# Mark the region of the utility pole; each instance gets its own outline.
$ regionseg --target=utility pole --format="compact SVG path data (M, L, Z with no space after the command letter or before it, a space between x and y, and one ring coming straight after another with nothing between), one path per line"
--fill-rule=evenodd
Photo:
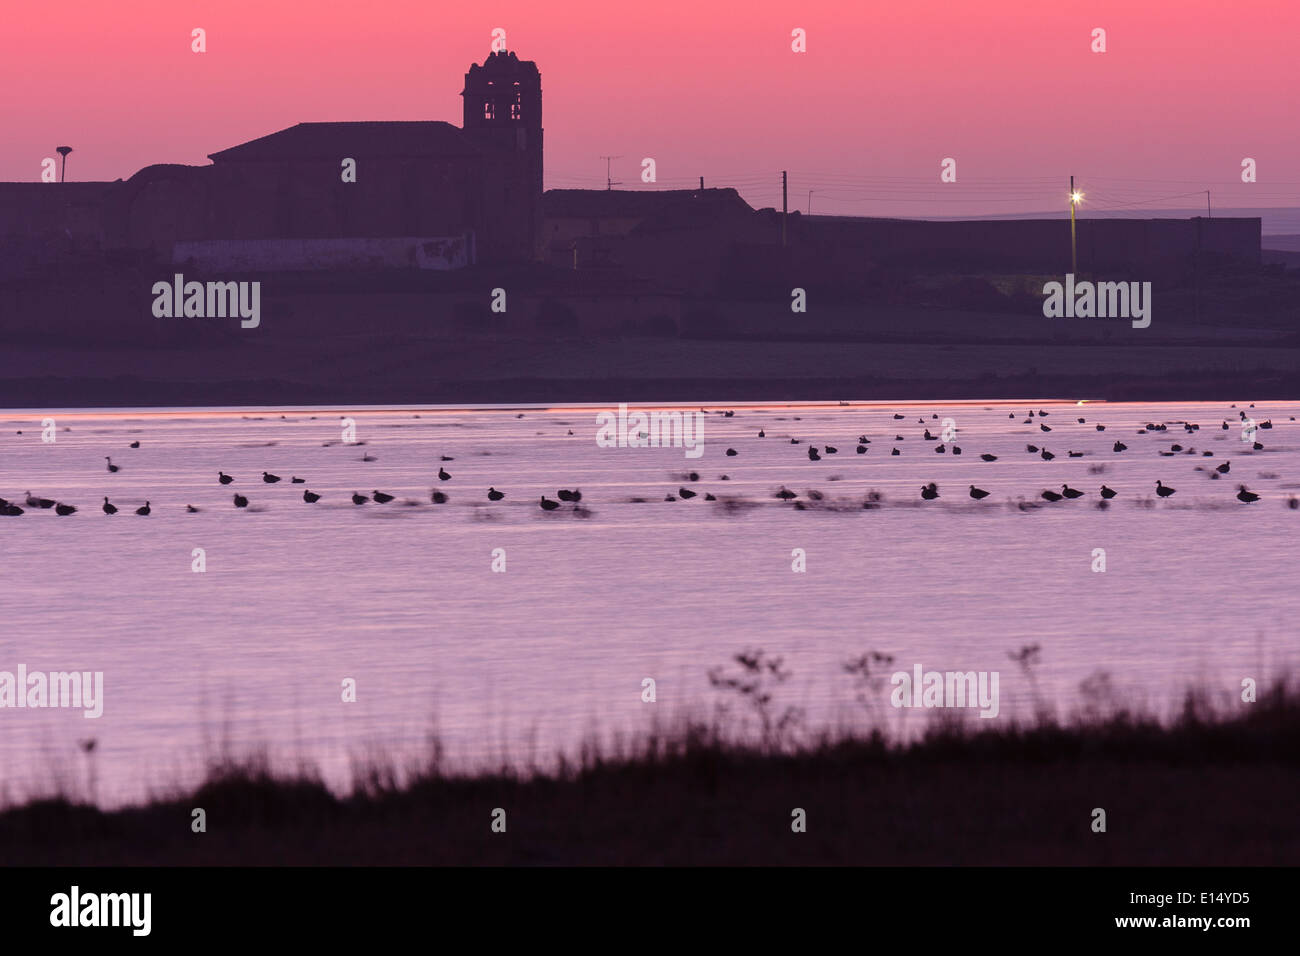
M704 182L704 178L705 177L701 176L699 177L700 181L700 190L704 190L705 186Z
M612 186L616 184L622 184L621 182L617 183L611 179L611 167L612 159L618 158L622 158L621 154L620 156L600 156L607 161L607 191L612 190Z
M787 171L782 170L782 246L787 246L787 218L788 216Z
M808 197L808 210L807 214L811 216L811 198L813 194L814 190L809 190Z
M1212 219L1211 198L1211 191L1207 189L1206 191L1207 203L1207 217Z
M72 147L66 146L60 146L55 150L62 155L62 159L61 181L66 183L66 163L67 155L73 151Z
M1077 257L1076 234L1075 209L1077 202L1077 195L1075 191L1073 174L1070 178L1070 203L1071 225L1071 245L1072 261L1071 274L1077 274Z

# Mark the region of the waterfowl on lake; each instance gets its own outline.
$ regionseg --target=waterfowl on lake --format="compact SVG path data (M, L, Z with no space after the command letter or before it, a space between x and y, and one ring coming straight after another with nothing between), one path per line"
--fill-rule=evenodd
M309 489L305 489L303 495L304 502L309 503L316 503L321 497L319 494L311 492Z
M369 500L369 498L358 493L354 492L351 498L354 505L361 505L365 503Z
M1079 490L1070 488L1068 484L1062 485L1062 494L1065 498L1076 499L1083 496L1085 493Z
M560 507L560 503L546 498L545 496L541 496L539 504L543 511L552 511Z
M969 495L972 499L981 500L989 495L989 492L971 485L969 489Z
M435 490L431 491L431 499L432 503L440 505L445 503L450 499L445 493Z
M1115 497L1117 493L1105 485L1100 488L1100 493L1103 499L1111 499Z
M377 503L384 504L394 500L394 496L375 490L372 493L373 500Z
M501 500L505 497L504 493L497 491L494 487L490 487L488 491L487 496L490 501L497 501Z
M263 481L266 483L276 483L281 480L280 476L274 475L264 471L262 474Z
M26 493L25 503L28 507L35 508L37 507L45 509L52 508L55 504L54 500L49 499L39 498L32 495L29 489Z
M922 500L933 500L940 497L936 484L932 482L926 486L922 486L921 493Z
M444 469L440 467L438 474L438 478L443 481L449 480L453 476Z
M1239 490L1236 498L1243 503L1251 503L1259 500L1259 495L1251 492L1243 485L1239 485Z
M118 509L110 503L108 498L105 496L103 500L102 510L107 515L112 515L117 513Z
M191 504L187 504L186 509L186 513L197 513L201 510Z
M1119 441L1116 441L1113 446L1113 451L1117 453L1125 451L1127 449L1126 445Z
M1045 490L1041 493L1041 497L1046 500L1052 502L1056 502L1062 500L1062 495L1049 490Z
M65 516L73 514L77 511L77 507L61 503L56 503L55 508L55 513L61 516Z
M235 507L240 508L246 508L248 504L248 500L245 496L235 493L233 496L233 502Z
M809 446L807 450L809 461L817 461L821 460L818 452L815 446Z
M228 485L234 480L231 476L227 475L223 472L219 471L219 480L220 484L224 485Z
M148 501L140 508L136 509L135 514L141 516L148 516L151 512L150 502Z
M998 456L989 453L985 453L980 456L982 460L986 462L990 462L998 460Z
M696 497L697 493L681 486L678 493L683 500L687 500Z
M1216 467L1214 470L1220 474L1227 474L1230 470L1230 461L1226 461Z
M302 479L294 475L291 479L291 483L305 483L305 479Z
M129 448L136 449L140 447L140 443L138 440L130 443Z
M1161 480L1157 480L1156 485L1156 491L1157 495L1163 498L1173 496L1176 492L1176 490L1162 484Z
M107 463L106 468L111 473L115 473L120 470L119 466L115 465L111 462L111 457L105 456L105 459Z

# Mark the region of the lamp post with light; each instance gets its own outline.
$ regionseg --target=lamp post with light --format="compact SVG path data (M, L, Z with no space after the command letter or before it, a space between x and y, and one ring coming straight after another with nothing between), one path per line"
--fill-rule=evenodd
M1071 221L1071 231L1072 273L1077 273L1076 217L1075 212L1077 205L1083 200L1083 193L1075 189L1073 176L1070 178L1070 192L1069 196Z

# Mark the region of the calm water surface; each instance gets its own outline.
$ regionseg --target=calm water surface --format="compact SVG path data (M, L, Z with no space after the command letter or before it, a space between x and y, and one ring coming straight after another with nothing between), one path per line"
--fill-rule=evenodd
M1026 712L1032 688L1007 652L1040 643L1039 692L1064 714L1081 703L1079 682L1104 669L1123 702L1166 711L1188 683L1229 695L1246 675L1264 681L1296 664L1300 514L1286 505L1300 490L1300 406L1034 404L1050 414L1025 425L1027 405L733 406L735 417L707 416L704 457L690 460L678 449L598 448L594 408L440 409L0 413L0 495L22 504L27 492L79 506L69 518L36 508L0 522L0 669L104 671L104 716L94 721L68 710L0 709L0 786L10 800L64 785L111 805L189 781L223 748L315 763L333 785L345 786L356 760L418 758L434 726L453 760L465 764L572 748L584 734L637 731L656 715L710 708L719 698L706 673L748 647L782 655L792 676L776 694L817 726L862 715L842 662L869 649L892 654L899 669L999 670L1004 717ZM541 512L537 498L580 487L589 516ZM953 417L963 455L938 454L921 433ZM1014 502L1069 483L1087 497L1022 512ZM803 512L771 498L781 485L825 498ZM1262 452L1241 441L1240 409L1274 427L1258 432ZM1199 422L1200 432L1136 432L1146 423ZM733 514L703 499L706 492L756 503ZM395 494L392 504L352 506L352 492ZM340 414L352 416L360 445L341 444ZM1119 493L1109 510L1095 507L1103 481ZM41 418L56 418L57 442L41 443ZM1263 497L1250 507L1234 500L1240 482ZM1171 500L1153 500L1157 477L1178 490ZM641 702L644 677L657 680L657 703ZM357 681L357 703L341 702L343 679ZM663 501L685 484L700 493L694 500ZM920 502L920 485L937 482L940 500ZM806 551L807 572L791 572L793 549ZM492 572L493 549L505 549L507 573ZM191 571L193 548L205 549L206 572ZM1095 548L1106 549L1106 573L1091 571ZM98 507L106 494L122 511L110 519ZM1228 459L1232 472L1212 481L1208 469ZM967 497L972 482L992 493L983 503ZM1025 451L1028 443L1051 449L1053 462ZM807 446L839 448L812 463ZM433 485L451 497L445 506L429 502ZM875 510L860 507L871 490L884 498ZM304 487L324 496L315 506L301 501ZM871 438L868 454L854 454L859 434ZM249 509L233 508L233 491L249 496ZM1162 458L1174 442L1197 451ZM508 495L489 505L489 484Z

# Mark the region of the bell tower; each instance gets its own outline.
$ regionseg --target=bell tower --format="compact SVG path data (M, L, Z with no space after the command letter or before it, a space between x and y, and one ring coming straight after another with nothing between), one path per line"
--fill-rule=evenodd
M501 196L486 196L486 208L501 210L491 218L500 228L500 244L488 237L509 258L541 258L543 173L542 95L540 73L535 62L520 60L513 51L491 52L483 64L472 64L466 74L463 92L463 129L466 135L486 150L505 182Z

